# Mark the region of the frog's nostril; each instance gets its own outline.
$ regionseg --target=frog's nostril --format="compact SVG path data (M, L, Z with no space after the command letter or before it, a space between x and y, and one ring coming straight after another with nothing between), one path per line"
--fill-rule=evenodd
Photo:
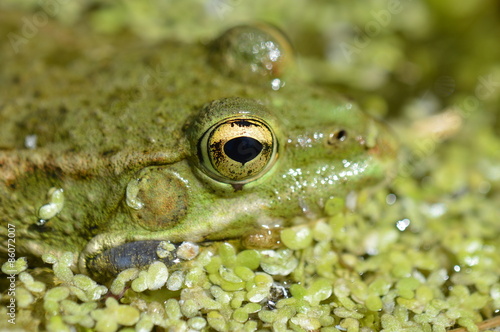
M346 140L348 136L347 131L343 129L340 129L330 133L327 141L328 145L336 145L342 142L346 141Z
M155 230L169 228L177 224L187 214L187 204L188 198L185 184L180 179L163 167L150 167L141 171L136 178L130 181L127 187L126 194L126 203L129 208L129 212L135 222L148 229Z

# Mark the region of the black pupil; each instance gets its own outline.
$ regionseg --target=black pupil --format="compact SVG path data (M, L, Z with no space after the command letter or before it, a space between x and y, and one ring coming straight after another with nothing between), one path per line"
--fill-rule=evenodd
M263 148L263 145L257 140L253 138L249 137L238 137L232 139L225 143L224 147L224 151L227 156L235 161L245 164L246 162L250 161L259 155Z

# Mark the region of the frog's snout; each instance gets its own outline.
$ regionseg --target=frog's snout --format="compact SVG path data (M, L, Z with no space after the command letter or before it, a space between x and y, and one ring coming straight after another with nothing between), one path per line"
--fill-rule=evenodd
M393 160L397 154L398 150L398 144L393 134L389 132L384 131L377 136L375 140L375 144L369 147L368 152L372 155L379 158L387 158Z
M376 128L377 128L373 137L367 137L372 142L367 143L368 153L372 157L383 167L381 168L386 170L386 178L392 179L395 175L397 168L397 157L399 149L397 138L393 132L383 123L373 121Z

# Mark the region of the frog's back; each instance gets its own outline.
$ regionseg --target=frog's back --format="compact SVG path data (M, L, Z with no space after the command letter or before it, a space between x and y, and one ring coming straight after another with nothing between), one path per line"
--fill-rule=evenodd
M29 40L18 53L14 52L9 43L2 43L1 61L9 66L3 68L0 80L4 83L0 95L2 108L0 126L0 149L5 150L32 148L47 148L55 153L84 152L108 155L116 151L131 148L136 150L145 149L179 150L182 126L189 115L193 113L210 98L214 99L229 94L234 85L222 88L223 83L213 79L215 73L207 64L204 47L200 45L188 45L174 41L151 45L129 36L95 39L86 31L63 29L55 33L49 23L48 31L39 33L33 40Z
M11 43L5 42L1 45L0 62L10 64L2 70L0 81L5 88L0 90L1 111L0 116L0 150L18 150L36 148L48 149L54 153L82 152L107 156L126 149L143 150L181 151L185 148L182 130L188 119L196 114L204 103L231 96L257 99L265 103L272 99L275 115L291 125L299 124L306 125L308 120L315 121L314 114L319 115L325 112L313 104L293 110L293 105L305 104L317 97L318 91L311 92L299 84L290 84L280 98L275 91L284 86L284 82L277 81L278 86L271 89L272 85L228 75L221 75L220 71L209 63L209 46L200 44L187 44L177 41L166 41L159 43L148 43L126 34L116 37L96 37L84 28L64 29L50 22L44 31L31 40L14 48ZM1 31L7 35L19 18L10 16L1 18L13 23L1 25L8 31ZM328 96L333 104L345 103L334 96ZM304 113L312 115L304 119Z

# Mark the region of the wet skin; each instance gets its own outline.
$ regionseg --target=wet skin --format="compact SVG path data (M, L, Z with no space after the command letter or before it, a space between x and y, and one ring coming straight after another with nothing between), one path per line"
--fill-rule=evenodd
M247 247L274 247L275 231L287 226L293 217L315 218L321 215L325 202L332 197L344 197L348 192L383 182L393 172L396 148L393 138L384 126L362 112L354 102L298 79L288 41L278 31L266 26L239 27L227 32L210 44L185 44L175 41L149 45L133 38L97 39L82 31L49 26L30 46L30 52L18 55L8 51L8 45L3 45L2 62L12 64L3 71L1 80L10 87L1 91L0 158L0 215L2 227L15 224L17 239L17 254L38 257L49 252L58 255L66 251L78 253L77 270L99 277L113 275L128 267L146 265L157 258L172 263L174 256L163 257L160 252L166 243L199 242L241 238ZM36 135L36 144L30 142Z

